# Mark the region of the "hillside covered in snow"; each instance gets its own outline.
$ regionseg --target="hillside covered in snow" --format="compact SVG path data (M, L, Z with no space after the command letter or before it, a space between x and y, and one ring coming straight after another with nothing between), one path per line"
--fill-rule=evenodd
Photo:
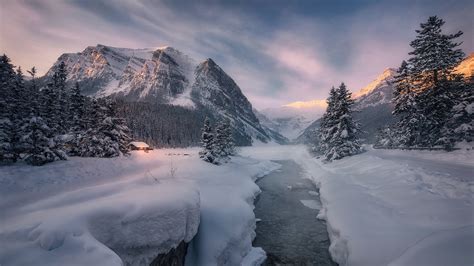
M147 152L134 152L130 157L104 158L72 158L40 167L30 166L21 163L2 167L0 173L0 247L0 265L65 265L150 265L153 261L158 265L175 265L173 259L179 258L189 265L239 265L245 260L250 265L257 264L265 259L265 254L261 249L252 247L252 241L255 236L255 217L253 211L253 201L260 191L254 180L278 168L278 164L265 160L236 157L229 163L219 166L206 163L199 158L197 149L164 149Z
M174 147L194 145L198 144L200 129L206 115L215 121L229 119L234 130L234 137L238 145L249 145L256 140L263 142L275 141L284 142L284 138L275 132L268 132L260 123L253 111L252 106L233 79L211 59L200 62L171 47L139 49L119 48L100 45L87 47L84 51L77 53L68 53L61 55L53 66L42 79L43 84L50 81L55 70L62 61L66 64L67 80L71 87L76 81L85 95L96 97L104 97L108 96L120 99L129 125L135 136L157 146ZM180 121L195 121L184 126ZM155 132L161 131L164 135Z

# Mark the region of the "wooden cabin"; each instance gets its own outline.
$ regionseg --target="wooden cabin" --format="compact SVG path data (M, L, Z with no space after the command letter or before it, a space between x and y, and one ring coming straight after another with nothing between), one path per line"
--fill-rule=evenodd
M129 144L131 150L142 150L146 152L150 151L148 150L153 150L153 148L149 146L149 145L144 142L136 141L134 141Z

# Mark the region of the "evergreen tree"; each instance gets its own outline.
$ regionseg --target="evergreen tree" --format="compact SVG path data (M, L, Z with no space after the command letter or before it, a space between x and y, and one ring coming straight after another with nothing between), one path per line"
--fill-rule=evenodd
M40 114L39 92L37 85L36 74L37 72L35 67L32 67L31 69L27 71L30 74L31 78L30 86L28 90L27 91L27 96L26 98L28 102L28 110L29 114L28 117L39 116Z
M437 86L440 81L449 79L454 67L458 65L463 58L464 54L461 49L456 49L460 44L453 41L464 33L460 31L454 34L443 34L441 28L446 22L436 16L431 16L426 23L420 23L421 29L416 30L417 36L409 45L414 49L408 54L413 56L408 60L412 67L412 75L415 80L422 89L429 89Z
M29 164L37 166L44 165L44 164L58 160L66 160L66 155L56 142L50 137L52 134L51 130L46 124L41 117L32 117L22 128L22 132L25 134L21 137L20 141L25 149L25 153L24 160Z
M374 145L374 147L381 148L391 148L399 146L395 139L394 133L392 128L388 126L381 128L378 131Z
M129 144L131 140L130 134L130 129L127 127L124 119L117 116L117 106L116 101L111 99L107 98L104 102L106 106L106 110L105 117L100 124L99 131L103 134L113 142L114 151L113 156L117 156L123 154L128 154L130 150L129 148Z
M347 89L343 82L337 89L331 90L330 96L328 99L328 106L327 111L324 117L323 126L321 136L321 142L325 159L329 161L340 159L344 157L360 153L362 150L357 136L359 132L359 125L353 120L352 113L352 107L354 102L351 98L351 94Z
M227 139L225 134L225 127L224 123L220 122L218 124L217 122L215 133L214 144L213 148L217 158L216 159L224 161L228 160L228 155L226 152L225 147Z
M235 150L235 146L234 141L232 135L232 130L229 119L225 119L219 123L216 127L215 140L214 147L215 153L218 159L225 162L229 160L231 155L235 155L236 151Z
M215 153L215 140L213 131L208 117L206 117L203 128L202 129L201 141L202 147L203 149L199 152L200 158L207 162L217 164L217 157Z
M0 59L0 131L0 164L6 164L15 162L18 156L15 151L14 144L15 133L14 131L15 127L14 122L15 112L13 103L15 99L13 93L15 90L15 86L16 76L13 65L10 63L10 59L4 54Z
M447 150L451 150L457 142L465 141L470 142L474 140L474 83L469 83L459 82L456 86L456 103L451 110L450 117L441 131L442 137L439 139L437 144L442 145Z
M322 154L325 154L329 149L330 141L336 129L335 106L337 99L338 95L337 94L337 90L333 87L332 87L329 94L330 94L327 100L327 106L326 111L322 116L319 130L318 134L318 138L313 140L313 145L318 146L317 151Z
M52 97L53 95L55 103L52 107L54 111L56 121L55 125L57 130L60 135L66 133L69 128L70 124L69 115L69 98L68 93L66 88L67 72L65 63L61 62L57 67L53 75L53 79L52 88L53 92Z
M124 120L116 116L116 112L115 105L108 99L91 99L85 103L86 108L84 117L79 124L84 129L75 131L74 137L69 143L70 148L69 153L70 155L86 157L114 157L129 153L130 131L126 125Z
M422 115L417 108L417 92L410 74L409 66L407 62L403 61L400 67L397 71L397 75L395 77L395 87L394 96L392 101L394 104L394 109L393 114L399 117L395 127L395 131L390 133L396 135L392 141L403 147L413 146L420 141L421 131L420 125L423 123L424 119Z
M452 73L455 66L457 66L464 56L463 52L456 48L461 44L454 41L457 38L462 35L461 31L454 34L443 34L441 28L445 22L437 17L432 15L426 23L421 23L421 30L416 30L417 36L409 45L414 49L408 54L413 55L408 61L411 66L410 71L410 79L415 87L417 112L417 116L422 117L424 121L416 121L421 126L416 144L422 146L434 146L442 136L442 130L448 119L452 108L455 104L453 92L453 82L457 77Z
M225 140L224 150L225 154L229 155L230 156L236 155L237 152L235 146L235 142L233 136L233 131L229 119L225 119L223 123Z
M83 118L84 120L85 104L85 98L86 97L81 94L81 90L78 83L76 82L74 87L71 92L69 101L70 103L69 117L70 125L70 131L73 132L84 130L84 123Z

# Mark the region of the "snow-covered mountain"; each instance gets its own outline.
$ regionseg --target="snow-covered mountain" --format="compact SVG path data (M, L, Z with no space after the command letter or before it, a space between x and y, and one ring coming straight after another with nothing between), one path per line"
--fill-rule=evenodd
M387 104L391 102L393 96L394 86L394 77L396 74L396 70L392 68L388 68L383 71L378 77L366 86L359 91L353 94L353 96L356 100L356 105L359 110L365 108L369 106L376 106L382 104Z
M304 134L307 128L311 131L320 123L313 123L321 117L325 111L326 105L325 100L306 101L294 102L278 108L270 108L261 111L268 119L272 123L264 125L275 130L291 140L298 139L300 135ZM360 116L371 116L373 113L362 112L371 106L370 110L376 109L384 114L384 118L390 115L389 106L392 98L394 77L396 73L395 69L388 68L373 81L359 91L353 94L356 101L356 108L361 111Z
M113 96L123 99L127 102L140 102L169 105L183 107L193 112L198 112L204 116L209 116L215 120L226 118L230 119L236 134L237 143L243 145L249 145L254 138L266 143L272 139L271 134L262 127L252 110L252 106L239 87L211 58L199 63L187 55L171 47L148 48L144 49L117 48L98 44L100 45L87 47L84 51L77 53L67 53L60 56L57 61L44 77L45 80L50 79L59 64L64 61L68 74L67 81L71 83L78 82L84 94L95 97ZM169 124L180 123L180 121L170 121Z
M289 139L292 140L299 136L309 124L321 116L322 112L312 110L310 111L306 109L299 109L294 107L286 106L280 106L282 107L264 109L258 112L257 115L261 123L265 126L279 133Z
M61 62L65 62L68 73L68 81L79 82L85 94L98 97L117 95L123 96L128 100L150 100L188 106L195 106L190 99L191 86L194 80L194 72L198 65L192 58L171 47L150 48L142 49L117 48L98 44L100 45L90 46L80 53L67 53L60 56L52 68L47 72L46 76L51 77L55 69Z
M455 68L455 72L459 74L463 74L465 79L469 80L472 82L474 82L474 52L473 52L467 57Z
M393 122L394 118L391 113L393 109L392 101L394 89L394 77L396 74L396 70L392 68L386 68L379 76L366 86L361 89L352 95L355 99L355 108L358 112L353 115L361 124L364 134L362 137L369 143L373 141L378 128ZM474 53L471 53L456 67L454 71L459 74L463 74L466 80L474 83ZM304 142L313 131L319 127L319 120L317 120L312 123L298 136L297 141Z

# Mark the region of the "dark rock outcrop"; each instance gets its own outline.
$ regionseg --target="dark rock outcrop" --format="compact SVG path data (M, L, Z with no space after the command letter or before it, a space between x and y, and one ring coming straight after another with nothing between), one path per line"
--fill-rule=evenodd
M158 255L150 264L150 266L180 266L184 265L185 262L185 258L187 253L188 243L182 241L177 247L172 249L167 253Z

